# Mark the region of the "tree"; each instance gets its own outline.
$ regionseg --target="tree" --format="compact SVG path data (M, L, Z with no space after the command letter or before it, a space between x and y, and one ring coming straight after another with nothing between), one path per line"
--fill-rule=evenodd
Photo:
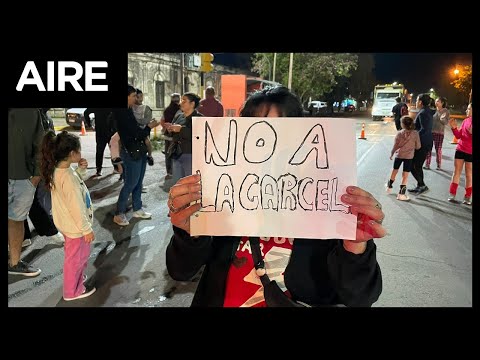
M358 55L358 67L353 71L351 76L348 80L348 93L354 98L355 98L358 104L361 104L361 102L369 99L372 92L373 92L376 81L374 74L375 63L374 59L373 54L362 53Z
M470 93L472 88L472 67L468 65L463 67L459 73L457 78L451 83L459 92L467 98L469 98Z
M303 104L311 97L314 99L320 98L325 94L329 93L336 84L339 77L349 77L352 71L357 68L358 56L354 54L346 53L295 53L293 61L292 90L300 99ZM252 58L252 71L257 73L264 78L268 78L271 73L273 74L273 53L255 53ZM277 53L275 76L275 80L285 85L288 83L288 73L290 57L290 53Z

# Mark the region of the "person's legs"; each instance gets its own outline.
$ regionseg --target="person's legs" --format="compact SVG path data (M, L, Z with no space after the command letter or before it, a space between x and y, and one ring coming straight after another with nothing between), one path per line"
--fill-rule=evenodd
M183 169L182 164L179 159L172 159L172 175L173 183L175 184L179 179L183 177Z
M85 252L83 249L85 242L84 237L76 238L70 238L65 235L64 258L64 274L63 295L64 299L73 298L79 296L85 291L85 287L83 283L83 276L85 260Z
M42 270L30 268L26 263L20 261L21 251L25 233L24 222L26 220L28 212L32 204L35 192L35 188L30 180L14 180L8 179L8 247L10 252L8 273L29 276L38 276Z
M464 203L469 205L471 204L472 190L472 162L470 161L465 161L465 190Z
M394 160L393 168L390 177L389 181L387 183L386 187L386 191L389 195L391 192L392 187L393 189L393 184L395 180L396 176L398 172L399 167L402 162L402 159L396 158Z
M134 160L128 155L124 149L121 149L121 157L123 161L123 166L124 184L120 192L117 204L117 215L125 214L127 207L128 199L133 190L137 186L141 173L141 169L142 161L138 160ZM141 192L141 186L140 188L140 194ZM134 196L132 193L132 197Z
M424 147L421 148L415 151L414 156L412 160L412 167L411 172L414 177L417 181L417 187L414 189L409 189L410 192L418 193L419 194L429 189L427 188L424 182L424 176L422 166L425 160L426 155L429 149Z
M103 163L104 152L105 148L110 140L108 137L104 136L100 133L96 132L96 164L97 174L100 175L102 171Z
M431 159L432 155L432 151L431 150L426 153L425 164L426 165L422 168L425 169L429 170L430 168Z
M444 138L444 134L434 133L433 132L434 144L436 152L436 155L437 169L441 169L442 151L443 142Z
M170 145L171 142L167 140L165 140L165 159L167 176L171 177L173 173L172 166L172 158L167 154L167 150Z
M182 154L182 155L179 159L181 163L182 169L182 177L188 176L192 174L192 154Z
M142 202L141 197L143 184L143 180L145 175L147 159L147 157L142 155L141 159L137 160L135 165L138 173L138 176L132 190L132 204L134 212L138 210L142 209Z
M452 178L449 191L449 195L448 200L454 202L458 187L462 170L463 170L464 163L464 159L460 158L457 158L459 152L457 151L455 155L454 164L454 173L452 174Z

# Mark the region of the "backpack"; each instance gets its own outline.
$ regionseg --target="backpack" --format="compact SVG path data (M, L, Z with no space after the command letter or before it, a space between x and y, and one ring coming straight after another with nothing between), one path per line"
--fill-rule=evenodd
M409 114L408 106L405 104L404 103L400 110L400 116L402 117L406 115L408 116Z

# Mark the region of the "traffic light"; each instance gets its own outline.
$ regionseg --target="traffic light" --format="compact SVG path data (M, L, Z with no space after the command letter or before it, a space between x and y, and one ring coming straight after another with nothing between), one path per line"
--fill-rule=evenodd
M200 71L205 72L209 72L213 70L213 65L210 63L212 62L214 58L213 54L209 53L200 53L201 57L201 64Z

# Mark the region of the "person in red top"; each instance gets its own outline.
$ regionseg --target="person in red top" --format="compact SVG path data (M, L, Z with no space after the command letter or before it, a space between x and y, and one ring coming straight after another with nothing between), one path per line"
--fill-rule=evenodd
M387 231L381 224L385 216L378 201L368 192L356 186L347 186L347 193L342 195L341 200L350 206L352 213L358 216L356 240L330 239L298 239L278 237L190 236L190 216L201 209L201 203L190 205L201 198L201 188L200 175L196 174L181 178L170 190L168 202L170 218L174 232L166 251L166 264L169 275L176 281L190 281L205 264L191 307L295 307L308 305L313 306L371 306L380 296L382 289L382 275L376 259L376 246L372 238L383 238ZM250 96L239 114L243 117L302 117L303 112L300 100L285 87L265 88Z
M206 98L201 100L199 108L196 110L204 116L209 117L224 117L224 110L223 106L220 101L215 98L215 90L212 86L208 86L205 92Z
M470 103L466 109L467 117L463 121L460 129L457 128L456 120L452 118L449 120L449 124L455 137L459 140L456 148L454 164L455 168L450 187L450 193L448 199L451 202L456 202L455 198L461 175L464 164L465 164L465 194L463 204L471 205L472 195L472 103Z

